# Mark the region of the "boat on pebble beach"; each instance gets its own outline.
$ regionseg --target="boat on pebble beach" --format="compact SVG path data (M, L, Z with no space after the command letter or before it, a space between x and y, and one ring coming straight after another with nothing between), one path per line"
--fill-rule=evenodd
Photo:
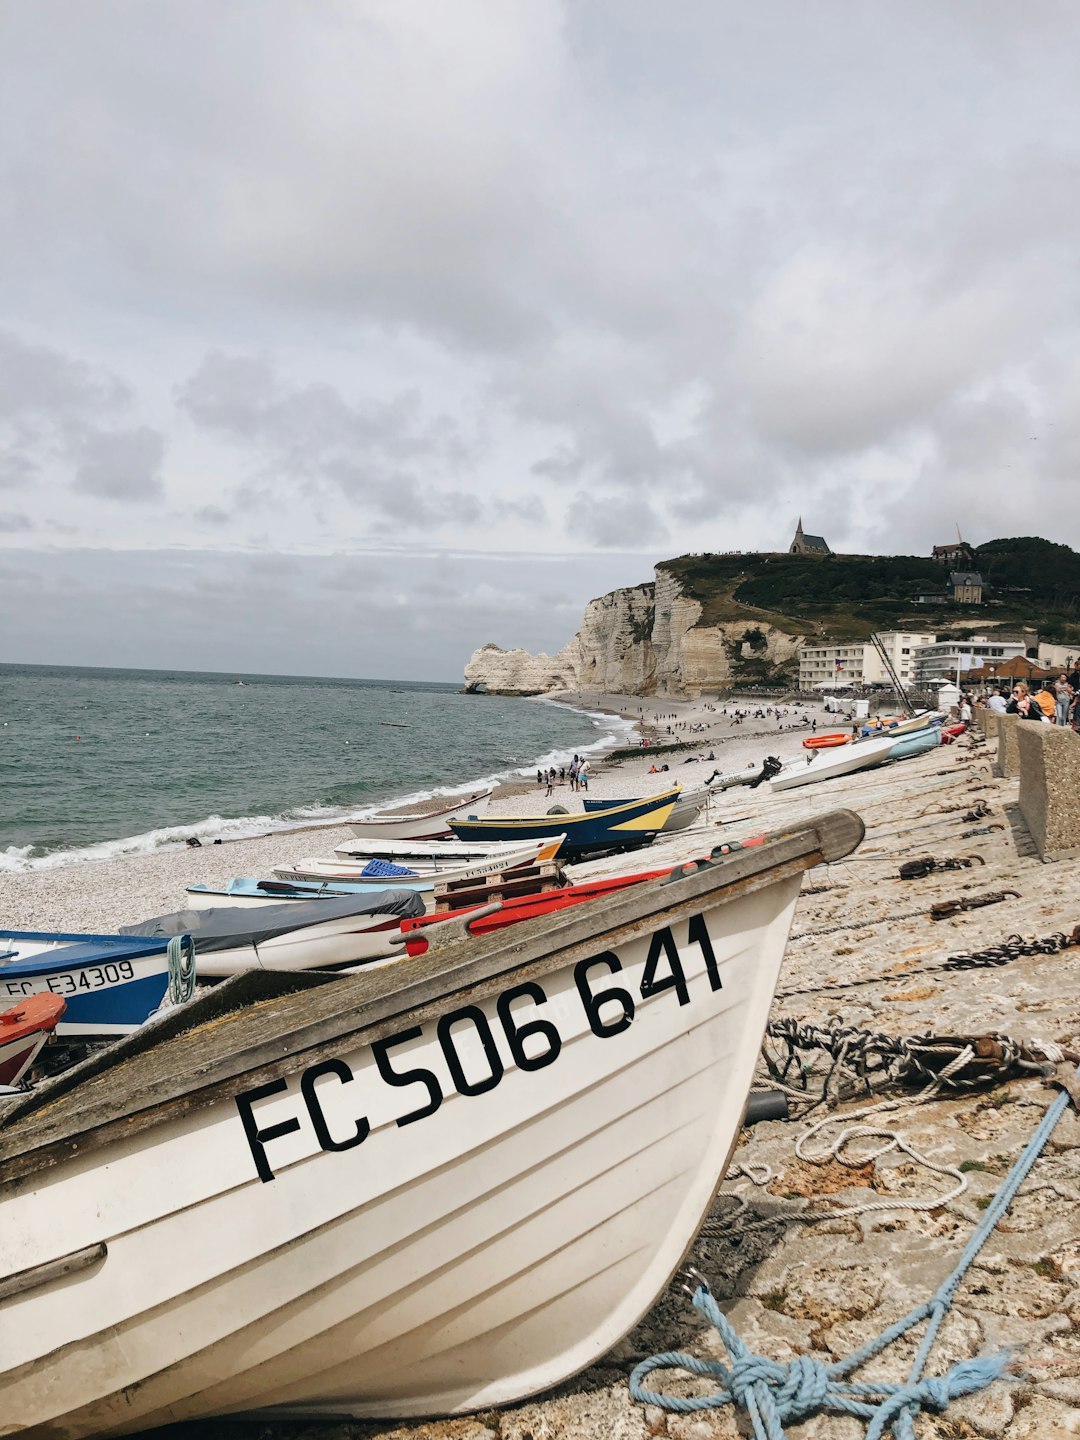
M565 837L562 833L552 833L550 826L548 832L494 848L472 853L477 856L471 861L442 852L414 859L408 864L377 857L356 857L351 860L337 855L304 859L294 865L274 868L274 877L288 881L350 881L356 884L385 887L388 882L419 880L427 882L429 889L436 880L447 883L543 862L558 854Z
M556 806L546 815L505 816L467 820L457 817L449 823L460 840L522 842L534 837L563 833L561 854L565 857L580 856L597 851L634 849L651 843L663 828L680 798L681 786L676 786L659 794L577 813L569 813L561 806Z
M432 808L420 814L398 814L374 815L360 821L351 822L350 829L354 836L366 840L383 841L392 840L435 839L452 834L446 822L449 817L462 811L483 814L494 788L488 786Z
M594 1362L639 1321L667 1286L709 1209L738 1133L804 871L848 854L864 835L859 817L839 810L720 860L488 935L451 938L409 962L341 977L252 973L232 978L10 1106L0 1136L4 1223L0 1231L0 1385L5 1429L70 1440L255 1410L268 1421L313 1416L395 1417L480 1411L550 1388Z
M188 936L192 944L197 979L217 979L255 968L280 970L329 969L371 961L402 952L400 920L426 914L425 899L410 889L383 889L354 896L311 899L299 906L286 902L259 908L231 907L181 910L120 928L123 935L165 937Z
M29 1071L44 1046L52 1036L66 1008L66 1002L59 996L40 992L28 996L18 1004L0 1012L0 1089L18 1085Z
M126 1035L141 1025L162 1005L169 983L168 939L38 931L9 931L0 934L0 1004L7 1005L38 993L55 994L66 1000L67 1009L56 1029L59 1035L88 1041Z

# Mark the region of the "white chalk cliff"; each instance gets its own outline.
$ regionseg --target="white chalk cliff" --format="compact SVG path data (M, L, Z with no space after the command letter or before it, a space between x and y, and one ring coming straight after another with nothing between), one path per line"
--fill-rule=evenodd
M466 688L501 694L532 695L558 690L592 690L605 693L690 695L730 685L737 677L740 658L749 653L773 666L794 656L802 640L756 619L700 627L701 603L683 593L675 576L660 567L654 582L613 591L588 603L578 634L555 655L535 654L488 643L474 652L464 669Z

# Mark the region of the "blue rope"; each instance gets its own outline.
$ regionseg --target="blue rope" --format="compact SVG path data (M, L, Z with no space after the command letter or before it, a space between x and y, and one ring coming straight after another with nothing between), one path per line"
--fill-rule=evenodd
M630 1376L630 1395L637 1402L687 1414L734 1404L744 1408L752 1422L755 1440L785 1440L784 1424L821 1411L849 1414L868 1421L864 1440L879 1440L890 1430L895 1440L915 1440L914 1419L922 1410L944 1410L953 1399L982 1390L1005 1374L1012 1360L1007 1352L957 1363L941 1378L924 1378L922 1373L942 1324L963 1278L1019 1190L1070 1101L1064 1090L1051 1104L1023 1152L1003 1182L954 1267L934 1295L848 1357L827 1366L803 1355L784 1365L754 1353L740 1340L704 1283L693 1292L693 1304L717 1330L730 1358L729 1365L671 1350L651 1357L637 1366ZM845 1378L923 1320L930 1322L904 1384L852 1382ZM720 1388L710 1396L680 1397L651 1391L641 1383L653 1370L676 1368L718 1382Z

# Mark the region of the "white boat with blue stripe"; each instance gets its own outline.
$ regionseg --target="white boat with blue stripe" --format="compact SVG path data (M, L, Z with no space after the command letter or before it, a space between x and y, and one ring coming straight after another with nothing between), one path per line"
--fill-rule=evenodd
M139 1027L161 1006L169 983L168 938L69 933L11 931L0 934L0 1008L37 992L59 994L68 1006L56 1030L57 1035L90 1039L126 1035Z

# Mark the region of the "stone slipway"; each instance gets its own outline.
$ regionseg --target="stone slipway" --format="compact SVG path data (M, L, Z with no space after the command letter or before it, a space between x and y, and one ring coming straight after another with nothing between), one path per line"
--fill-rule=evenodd
M863 814L868 834L857 856L806 876L773 1014L826 1023L837 1018L888 1034L1000 1032L1076 1045L1080 1039L1080 949L1019 959L1000 968L923 975L918 968L953 954L996 944L1014 931L1029 938L1072 929L1080 920L1080 861L1039 862L1019 813L1016 782L991 774L992 744L967 741L882 769L777 796L734 790L712 807L709 824L664 847L671 855L703 852L718 839L746 836L843 804ZM920 1212L895 1210L806 1222L793 1217L890 1197L942 1195L954 1182L894 1152L856 1168L799 1162L793 1148L805 1124L772 1121L746 1132L733 1161L769 1183L757 1186L734 1168L690 1257L752 1348L781 1361L808 1352L827 1362L848 1354L932 1293L955 1263L988 1200L1053 1097L1036 1078L893 1110L880 1119L933 1161L962 1167L968 1190L954 1203ZM1080 1121L1067 1110L1048 1148L964 1283L935 1350L929 1374L982 1351L1015 1348L1018 1377L916 1421L920 1437L1047 1440L1080 1435ZM722 1354L717 1341L677 1286L671 1288L637 1329L597 1365L553 1394L471 1419L394 1425L334 1424L285 1427L238 1423L221 1429L240 1440L286 1435L342 1440L636 1440L665 1435L677 1440L746 1435L727 1411L681 1418L642 1408L628 1399L627 1376L639 1358L675 1347L712 1359ZM986 865L902 882L896 872L905 858L980 855ZM1012 889L1018 897L940 922L927 917L932 902ZM863 1431L852 1419L826 1416L789 1427L800 1440L847 1440ZM915 1346L905 1341L867 1371L868 1377L902 1378ZM989 806L991 815L965 821L975 806ZM657 1377L658 1388L679 1388L671 1374ZM731 1225L739 1194L749 1206ZM184 1427L184 1432L206 1439L208 1427Z

